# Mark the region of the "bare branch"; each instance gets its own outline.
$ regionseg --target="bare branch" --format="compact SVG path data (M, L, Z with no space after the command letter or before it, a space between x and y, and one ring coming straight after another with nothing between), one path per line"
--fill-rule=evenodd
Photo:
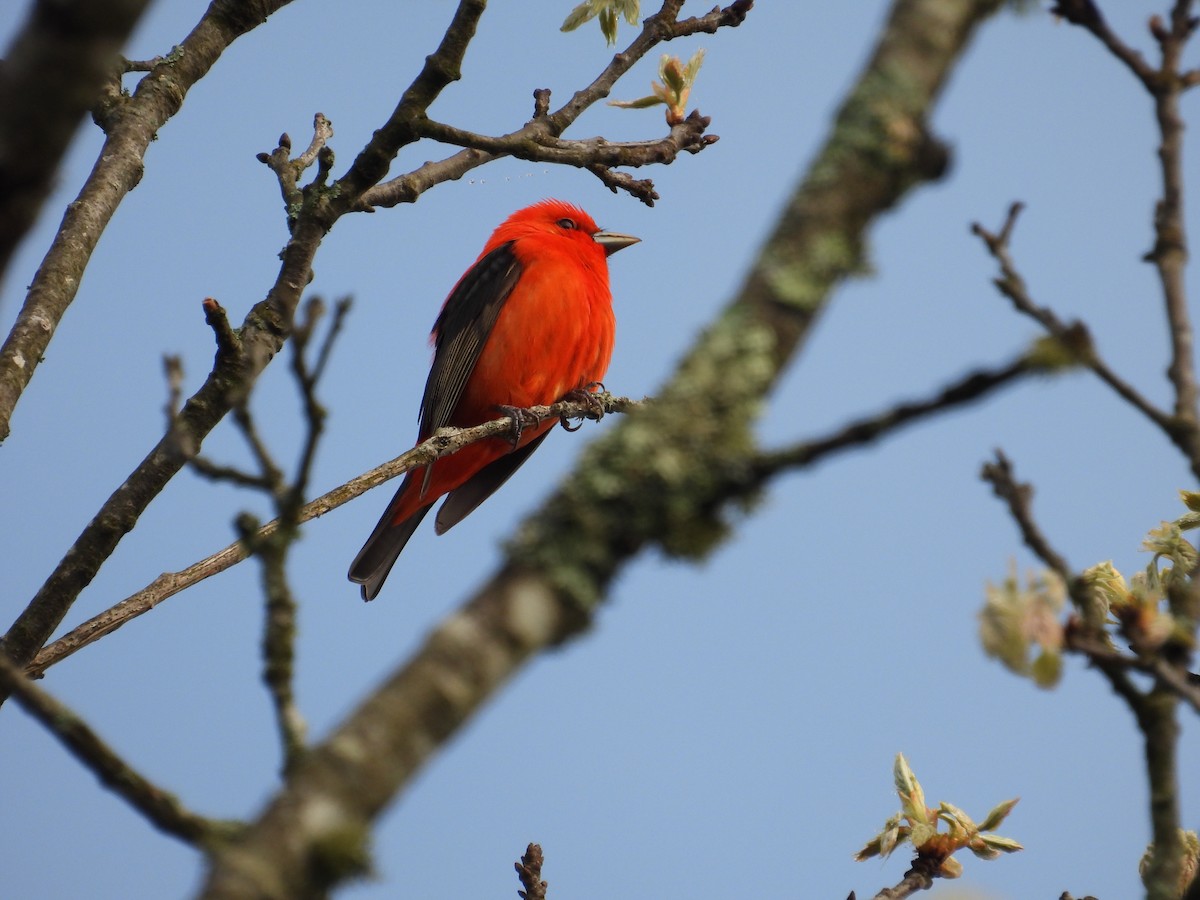
M218 0L211 3L195 28L172 55L140 81L131 98L121 100L104 113L106 140L92 171L75 201L68 205L62 224L30 287L24 305L0 352L0 443L8 436L12 412L41 360L63 314L74 299L92 252L121 201L141 178L144 152L162 127L177 112L191 87L200 80L235 39L257 26L290 0L257 0L247 3ZM29 99L42 97L40 86L24 95ZM111 4L103 5L104 16L111 14ZM91 9L95 5L83 2L78 5Z
M104 786L119 796L161 831L192 845L209 846L233 836L242 826L238 823L210 820L189 811L172 795L152 783L117 755L87 724L65 705L35 685L4 655L0 653L0 685L24 709L53 735L75 758L95 775Z
M1194 332L1188 308L1185 273L1188 252L1183 203L1183 122L1180 113L1180 94L1196 84L1195 72L1181 72L1182 53L1197 25L1191 14L1192 0L1175 0L1167 24L1158 15L1150 19L1150 31L1159 45L1162 60L1158 69L1153 67L1109 29L1093 0L1060 0L1053 11L1094 34L1116 58L1130 69L1153 99L1160 134L1159 155L1163 193L1155 209L1155 245L1144 259L1154 265L1161 281L1172 350L1171 361L1167 373L1175 392L1175 403L1172 439L1187 456L1193 473L1200 475L1200 386L1197 382L1194 355Z
M1077 320L1065 324L1050 308L1037 305L1030 295L1027 287L1011 256L1009 242L1018 216L1024 205L1018 202L1011 205L1000 233L992 233L977 222L971 226L972 232L982 240L1000 267L1001 275L993 282L998 290L1011 301L1016 310L1034 319L1051 335L1066 347L1073 348L1081 361L1085 365L1120 396L1162 430L1172 441L1185 450L1190 443L1192 429L1155 406L1135 388L1114 372L1101 357L1095 347L1086 325Z
M905 426L968 403L974 402L1036 370L1030 366L1025 355L997 369L977 370L943 388L927 399L903 402L875 415L855 420L829 435L805 441L790 447L760 454L751 463L752 483L759 484L783 472L806 467L835 452L872 443Z
M1157 75L1156 70L1147 63L1139 52L1128 46L1109 27L1094 0L1058 0L1050 12L1071 23L1085 28L1098 38L1116 58L1126 65L1142 83L1148 86L1153 83Z
M885 888L875 895L874 900L903 900L920 891L932 889L936 877L937 863L932 861L927 857L917 856L901 882L892 888Z
M32 4L27 20L6 53L0 87L0 122L7 123L0 138L0 276L4 273L18 243L32 225L50 189L55 171L86 112L96 105L105 83L111 81L120 51L146 7L149 0L121 0L100 4L87 0L41 0Z
M437 162L427 163L417 169L364 191L358 210L414 202L423 191L442 181L457 179L470 170L505 155L526 154L518 158L545 159L588 168L611 189L623 189L649 205L655 197L652 184L617 176L607 177L592 166L643 165L649 162L624 162L620 152L610 151L608 163L588 157L602 152L597 148L584 149L589 142L562 142L564 146L555 147L555 141L590 107L607 96L613 86L633 65L658 44L685 36L740 25L752 7L752 0L739 0L727 7L714 9L708 15L677 21L681 0L666 0L658 13L643 20L643 29L624 51L617 54L591 84L574 94L568 102L555 112L549 113L549 91L535 91L534 117L519 130L495 139L435 123L422 115L411 117L409 128L439 132L422 134L452 143L460 143L469 149ZM712 141L699 135L708 122L697 114L694 121L672 129L671 136L661 141L627 145L630 159L645 159L650 153L664 154L661 162L670 162L681 149L698 150ZM404 105L403 99L393 121Z
M612 190L625 189L651 207L657 196L650 181L634 181L630 176L610 172L613 166L640 167L653 164L671 164L681 152L696 153L717 141L717 136L703 133L712 120L693 111L684 122L674 125L666 138L654 141L626 142L609 142L602 138L571 141L535 129L545 118L536 118L519 131L500 137L493 137L470 132L428 119L419 122L418 128L423 136L442 142L485 152L492 158L510 156L524 160L574 166L592 171Z
M282 134L275 150L270 153L259 153L256 158L274 172L279 183L289 227L293 225L303 203L303 193L298 185L301 176L328 148L327 144L334 134L331 122L321 113L314 115L313 134L309 147L295 160L288 158L293 145L288 134ZM315 183L323 185L328 174L328 166L322 165L323 171Z
M754 445L750 427L770 389L840 280L861 269L864 232L877 215L895 205L910 188L945 171L946 152L924 127L933 102L978 23L1000 6L1000 0L946 4L936 0L898 0L864 74L843 105L836 126L736 300L704 334L659 398L592 444L573 477L563 482L538 515L526 520L509 546L507 563L475 596L430 635L422 649L340 724L271 801L235 852L216 853L202 895L208 899L267 893L285 897L328 887L305 880L314 853L334 835L363 834L431 754L531 657L585 628L617 570L656 540L668 552L700 554L720 538L719 526L703 512L729 496Z
M995 495L1005 502L1021 533L1024 542L1029 549L1062 579L1064 584L1069 585L1074 581L1073 572L1063 556L1053 548L1033 518L1031 503L1033 492L1031 484L1016 482L1011 463L1002 451L996 450L994 462L985 463L981 471L981 478L991 484Z
M82 624L38 652L25 669L29 677L40 677L49 667L154 608L160 603L197 583L226 570L250 557L242 541L238 541L180 571L160 575L144 588ZM505 416L484 424L465 429L444 428L414 448L301 506L296 517L297 526L331 511L371 489L414 468L426 465L477 441L510 434L513 427L513 418ZM543 421L564 416L569 418L588 417L595 409L591 401L563 401L549 406L530 408L527 413ZM639 406L639 401L604 393L596 396L604 413L626 413ZM279 520L273 520L257 531L255 540L268 539L280 525Z
M1194 472L1200 471L1200 391L1197 384L1194 355L1194 333L1188 307L1185 274L1188 254L1186 225L1183 209L1183 141L1184 125L1180 112L1180 94L1184 88L1179 77L1181 53L1195 26L1190 14L1191 2L1176 2L1171 13L1171 28L1158 35L1162 53L1161 69L1155 82L1145 85L1153 96L1160 135L1159 156L1163 193L1154 213L1155 245L1145 258L1155 266L1161 283L1173 355L1167 371L1175 391L1175 418L1188 426L1189 444L1184 448Z

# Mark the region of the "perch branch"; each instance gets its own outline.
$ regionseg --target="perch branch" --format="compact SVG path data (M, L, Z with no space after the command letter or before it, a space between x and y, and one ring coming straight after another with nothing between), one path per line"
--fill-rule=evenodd
M145 587L79 626L41 650L25 669L30 677L40 677L50 667L191 586L228 569L250 557L242 541L238 541L180 571L162 574ZM506 416L481 425L463 429L443 428L414 448L301 506L297 513L296 524L302 524L337 508L373 488L414 468L426 465L477 441L512 434L513 420ZM530 408L527 413L543 421L562 417L575 418L588 416L593 410L592 401L563 401L547 406ZM626 413L638 406L638 401L603 393L594 398L601 401L603 413ZM279 526L279 520L272 520L256 532L254 540L266 540Z

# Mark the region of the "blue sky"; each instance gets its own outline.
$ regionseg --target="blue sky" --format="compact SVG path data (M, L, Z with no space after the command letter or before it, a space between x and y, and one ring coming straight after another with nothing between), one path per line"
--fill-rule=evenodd
M999 446L1037 488L1037 518L1076 569L1110 558L1129 575L1148 561L1136 550L1145 531L1181 513L1175 490L1195 486L1168 442L1092 378L1077 374L1026 383L984 403L778 481L735 537L699 567L644 556L626 570L591 633L530 666L422 772L385 817L374 848L378 879L344 891L349 898L516 896L511 865L531 839L544 845L552 898L782 896L862 896L900 880L906 859L855 864L850 857L897 807L889 769L903 750L930 794L978 814L1014 794L1023 798L1004 829L1028 850L991 864L965 858L965 879L939 887L997 897L1138 894L1136 864L1149 834L1139 741L1131 717L1098 676L1072 661L1058 689L1043 693L984 657L975 630L985 582L1032 565L1007 514L976 473ZM231 48L148 150L145 177L116 214L0 450L0 495L20 519L0 548L8 620L25 604L89 518L162 433L162 353L180 353L193 391L212 362L212 342L199 302L212 295L238 320L272 283L286 235L277 184L255 157L286 131L302 146L317 110L334 121L338 173L389 112L444 28L453 5L298 1ZM993 265L967 227L975 219L995 228L1013 199L1027 202L1013 249L1037 301L1087 321L1106 360L1159 404L1168 403L1166 325L1146 252L1157 185L1152 107L1132 78L1088 36L1042 13L1000 16L984 28L943 98L933 126L955 148L952 174L879 222L871 237L872 274L842 288L773 399L759 429L766 446L821 434L849 418L931 390L977 364L1005 361L1038 335L992 288ZM885 3L759 4L742 28L686 41L672 52L708 51L692 103L712 117L718 145L651 173L663 198L653 210L607 191L589 174L508 160L431 191L416 205L341 220L319 251L312 291L356 303L320 394L333 413L312 484L321 493L410 446L429 357L425 336L447 291L504 215L548 195L579 202L603 225L644 239L611 261L619 340L606 384L617 394L652 394L701 327L730 298L870 49ZM52 670L44 682L148 775L206 815L251 816L275 787L278 754L267 699L258 682L258 570L246 563L183 594ZM377 601L364 606L344 572L391 492L388 486L308 525L290 571L301 605L297 696L315 737L324 734L495 566L501 539L545 495L607 422L554 436L502 491L446 537L420 530ZM0 745L0 895L153 898L188 895L201 873L196 853L146 826L17 708L4 709ZM550 87L559 103L601 69L610 54L594 27L564 36L557 27L572 4L543 0L490 7L458 82L432 108L436 118L482 132L507 132L528 118L534 87ZM70 626L229 543L239 510L269 515L261 498L182 474L155 503L74 607ZM101 141L92 126L80 131L52 199L0 288L0 322L7 330L62 212L92 164ZM302 420L285 365L265 374L253 405L279 458L292 460ZM176 0L153 5L126 55L147 58L182 40L205 6ZM639 139L661 132L660 112L591 110L568 135ZM1186 721L1181 755L1185 819L1200 819L1195 720ZM1106 3L1114 28L1149 53L1144 20L1163 3ZM223 424L204 447L212 458L245 461L237 435ZM657 60L645 59L613 95L644 95ZM394 173L439 155L436 146L406 149ZM0 38L17 28L19 8L0 10Z

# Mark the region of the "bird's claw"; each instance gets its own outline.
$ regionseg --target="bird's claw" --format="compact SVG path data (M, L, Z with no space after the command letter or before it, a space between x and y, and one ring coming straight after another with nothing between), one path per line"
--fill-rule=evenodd
M605 408L602 400L597 395L596 391L606 391L604 384L600 382L591 382L583 387L569 392L561 399L572 402L585 403L590 407L587 412L578 416L560 416L560 423L563 428L570 432L578 431L582 426L584 417L598 422L605 413ZM571 419L578 419L577 424L571 424Z
M528 410L524 408L505 405L500 405L496 407L502 414L511 417L511 429L508 438L513 450L518 448L525 428L531 426L539 424L540 420Z

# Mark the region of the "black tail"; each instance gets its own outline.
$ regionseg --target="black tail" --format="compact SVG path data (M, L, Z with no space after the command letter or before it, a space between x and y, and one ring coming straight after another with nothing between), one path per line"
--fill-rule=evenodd
M402 550L433 504L426 505L400 523L391 524L391 503L383 516L352 563L348 573L348 579L361 585L361 594L364 601L369 601L375 598Z

